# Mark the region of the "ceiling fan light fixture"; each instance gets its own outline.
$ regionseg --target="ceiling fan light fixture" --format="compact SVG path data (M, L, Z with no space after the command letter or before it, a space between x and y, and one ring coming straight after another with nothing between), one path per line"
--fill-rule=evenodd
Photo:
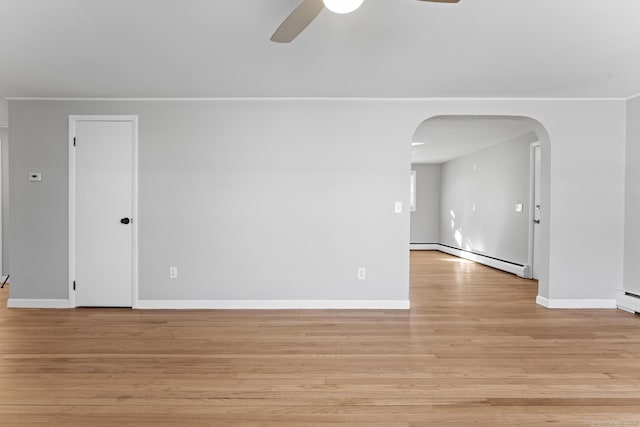
M362 4L364 0L322 0L326 8L335 13L342 14L350 13L354 11L359 8Z

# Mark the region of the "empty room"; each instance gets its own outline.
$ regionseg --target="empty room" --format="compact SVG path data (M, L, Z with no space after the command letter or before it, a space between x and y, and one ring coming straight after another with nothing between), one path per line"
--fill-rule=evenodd
M0 426L60 425L383 426L640 425L640 213L640 1L467 0L0 0L0 263Z

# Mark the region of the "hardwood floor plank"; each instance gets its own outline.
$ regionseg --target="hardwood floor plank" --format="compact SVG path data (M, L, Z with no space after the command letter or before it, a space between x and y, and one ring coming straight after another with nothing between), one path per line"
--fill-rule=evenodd
M582 426L589 425L640 426L640 318L618 310L549 310L535 304L537 283L437 252L411 252L411 310L167 311L137 311L118 309L32 310L6 308L7 289L0 293L0 419L1 426L111 425L159 426L164 425L313 426L382 426L397 427L450 425L499 426L530 425Z

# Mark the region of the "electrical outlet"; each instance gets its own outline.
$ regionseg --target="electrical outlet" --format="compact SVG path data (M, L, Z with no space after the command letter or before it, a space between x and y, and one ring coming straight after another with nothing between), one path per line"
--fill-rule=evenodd
M178 268L174 266L175 267L170 267L169 272L169 277L172 279L176 279L178 276Z
M359 267L358 269L357 276L358 280L366 280L366 268L364 267Z

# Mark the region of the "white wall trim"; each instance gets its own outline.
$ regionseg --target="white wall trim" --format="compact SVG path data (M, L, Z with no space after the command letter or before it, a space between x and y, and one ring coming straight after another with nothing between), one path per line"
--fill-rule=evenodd
M527 278L532 280L533 276L534 256L535 251L534 247L535 233L535 222L534 224L536 208L535 207L535 192L536 188L535 181L536 178L535 173L536 160L535 162L535 149L539 147L542 151L542 146L540 141L537 141L530 144L529 153L529 164L530 168L529 173L529 215L528 222L529 220L528 239L529 239L528 246L528 265L532 267L529 269Z
M410 304L409 300L149 300L139 299L136 308L141 309L210 309L227 310L231 309L236 310L273 310L296 309L326 309L357 310L361 309L374 310L380 309L387 310L405 310L410 308Z
M442 252L479 263L494 268L514 274L520 277L526 278L529 271L529 266L525 265L518 265L481 255L476 254L461 250L442 245L438 245L438 250Z
M544 307L552 309L617 309L616 299L549 299L538 295L536 299L536 303Z
M68 188L68 283L68 303L69 307L75 307L75 292L73 284L75 280L76 262L76 252L75 248L76 224L75 216L76 208L75 200L76 188L75 184L76 166L76 158L74 146L74 139L76 135L76 118L73 116L69 116L68 149L69 153Z
M435 243L431 244L423 244L411 243L410 246L410 250L427 250L431 251L438 250L440 245Z
M625 311L633 313L640 312L640 298L632 296L626 295L625 290L618 290L616 297L616 303L619 308Z
M20 299L10 298L7 302L7 308L42 308L61 309L65 309L69 308L69 301L65 299Z

